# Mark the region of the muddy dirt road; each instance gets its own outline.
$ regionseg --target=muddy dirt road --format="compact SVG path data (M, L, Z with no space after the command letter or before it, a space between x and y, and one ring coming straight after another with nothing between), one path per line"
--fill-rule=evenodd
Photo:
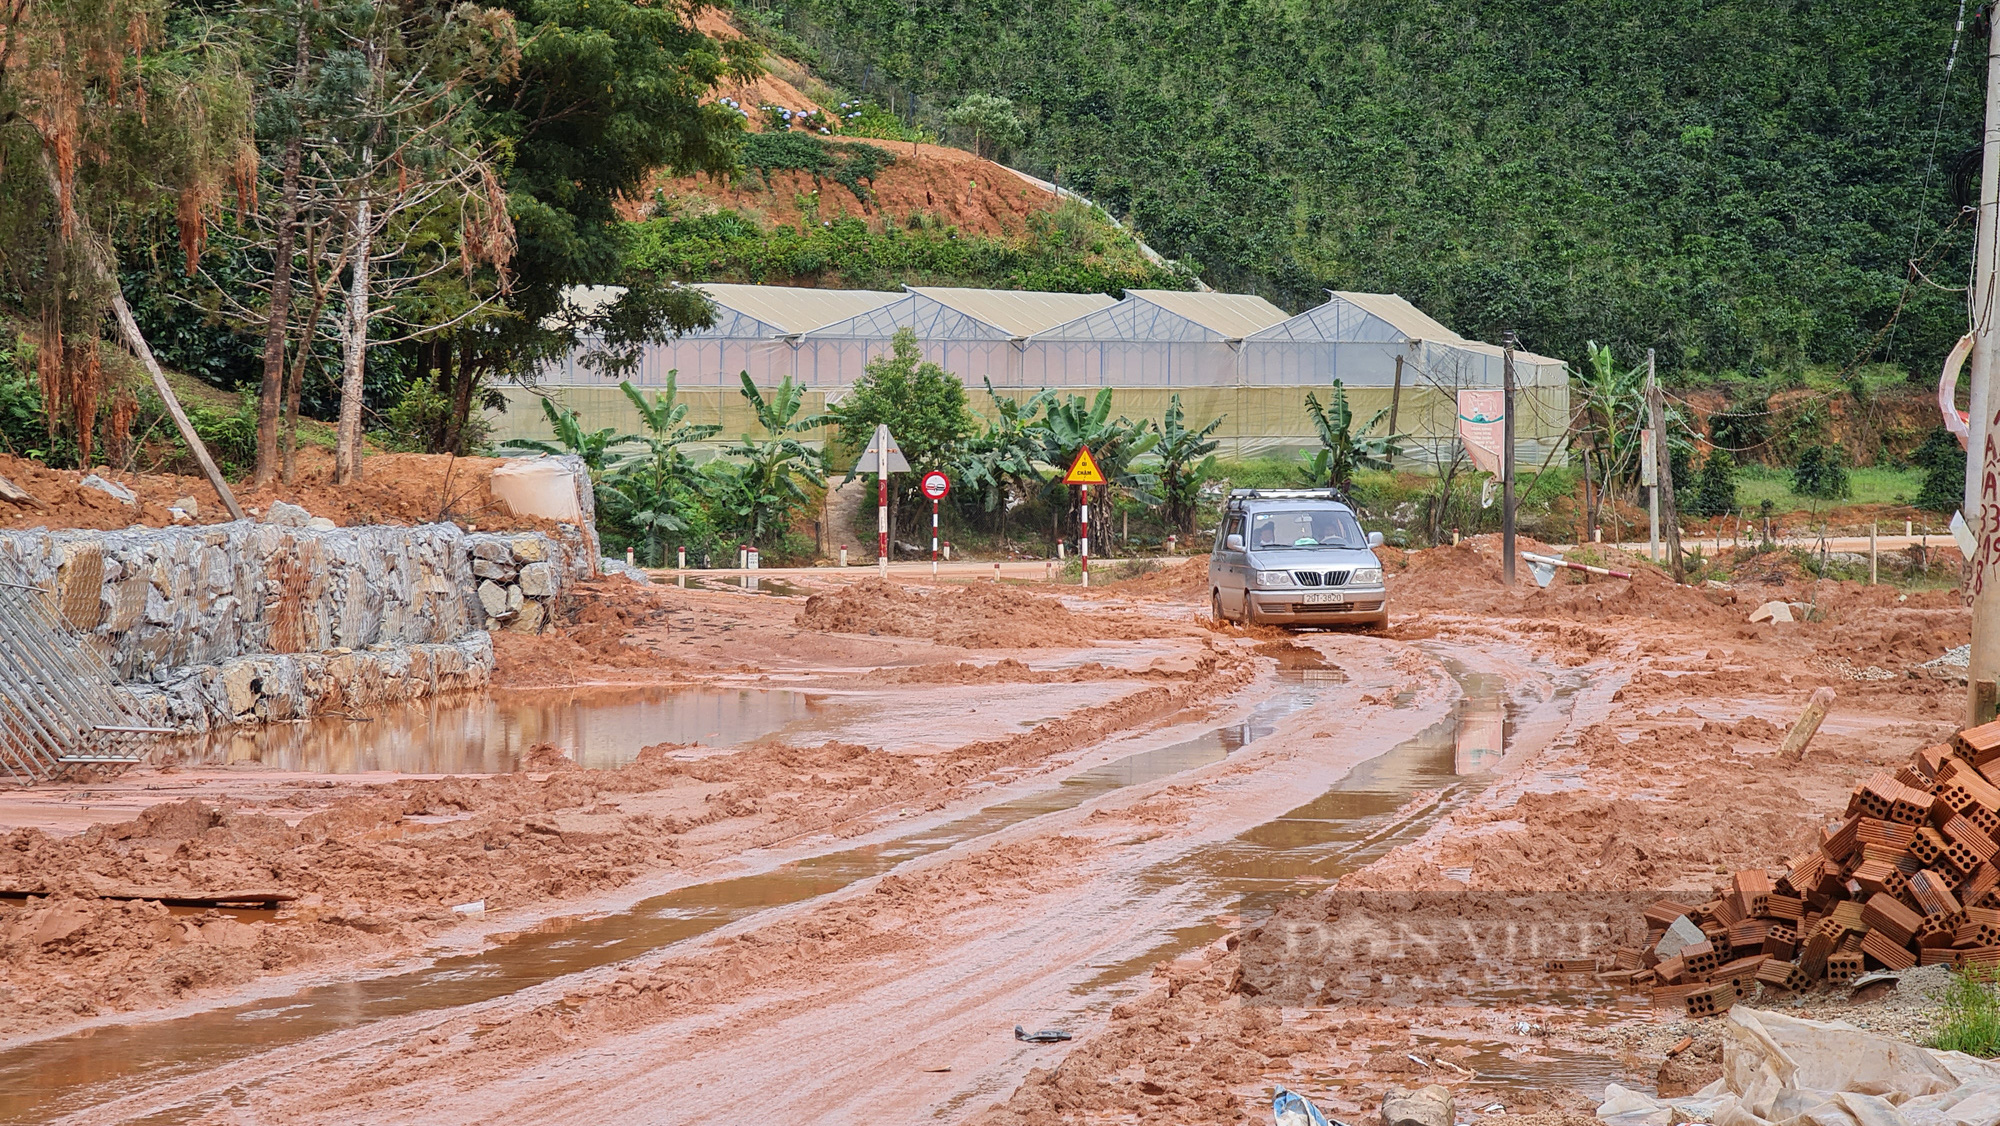
M1635 896L1711 886L1718 870L1781 862L1863 775L1950 729L1959 690L1917 667L1966 637L1953 594L1818 584L1762 569L1734 590L1677 588L1658 575L1506 591L1490 544L1393 558L1395 620L1386 637L1211 628L1198 562L1098 590L802 579L778 593L604 585L561 636L505 639L501 687L489 698L181 745L127 777L7 797L0 881L44 897L0 899L7 1006L0 1057L0 1118L12 1121L723 1122L756 1112L829 1121L1241 1121L1281 1082L1352 1115L1418 1072L1506 1112L1571 1108L1609 1079L1651 1088L1685 1022L1543 963L1636 926ZM144 891L259 885L297 896L275 911L162 907ZM1841 698L1803 767L1771 761L1783 728L1821 684ZM1817 600L1822 621L1749 626L1751 607L1783 595ZM1479 941L1325 941L1428 926ZM1064 1044L1018 1042L1014 1025L1070 1031Z

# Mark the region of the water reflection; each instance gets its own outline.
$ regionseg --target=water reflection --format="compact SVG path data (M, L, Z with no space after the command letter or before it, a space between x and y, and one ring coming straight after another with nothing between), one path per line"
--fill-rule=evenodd
M325 716L306 722L243 726L162 744L154 751L154 760L207 764L257 764L285 770L340 774L370 771L417 773L495 773L519 770L528 749L547 742L570 750L580 766L608 769L630 763L644 747L664 742L727 746L754 741L816 718L828 707L820 699L790 690L646 687L551 691L509 691L442 701L421 701L377 709L359 717Z

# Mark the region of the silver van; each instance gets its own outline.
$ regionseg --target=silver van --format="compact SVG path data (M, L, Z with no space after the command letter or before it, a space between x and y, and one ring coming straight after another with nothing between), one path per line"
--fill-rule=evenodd
M1335 489L1244 490L1230 492L1210 559L1211 611L1217 620L1293 626L1355 625L1380 629L1388 623L1382 565L1372 550L1384 542L1380 533L1364 533L1349 502Z

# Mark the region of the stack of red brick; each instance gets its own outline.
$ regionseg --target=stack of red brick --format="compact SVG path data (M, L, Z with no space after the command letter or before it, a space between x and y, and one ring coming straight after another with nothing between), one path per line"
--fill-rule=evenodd
M1764 869L1739 872L1709 901L1695 905L1662 900L1644 912L1650 932L1644 951L1619 950L1615 974L1652 991L1655 1005L1684 1004L1691 1016L1720 1013L1748 995L1755 983L1792 990L1848 981L1873 968L1899 970L1922 964L2000 964L2000 730L2000 722L1962 731L1952 742L1923 749L1896 774L1878 773L1854 789L1842 821L1822 828L1817 846L1798 855L1775 881ZM1700 941L1675 921L1683 916L1700 931Z

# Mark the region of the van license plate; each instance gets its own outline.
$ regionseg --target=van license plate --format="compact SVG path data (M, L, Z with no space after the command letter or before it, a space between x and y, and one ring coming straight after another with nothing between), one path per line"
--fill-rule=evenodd
M1308 605L1334 605L1343 604L1346 600L1344 592L1313 592L1301 594L1300 603Z

